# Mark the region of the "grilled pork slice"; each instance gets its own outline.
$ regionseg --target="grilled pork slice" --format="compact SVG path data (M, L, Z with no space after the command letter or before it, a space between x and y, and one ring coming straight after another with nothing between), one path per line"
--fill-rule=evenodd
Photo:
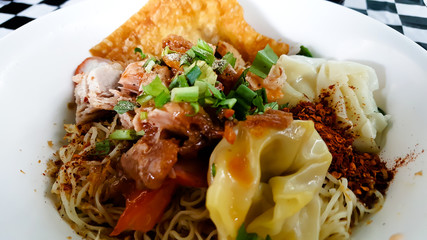
M123 96L127 97L125 96L137 95L141 93L141 86L145 86L149 84L158 76L162 81L165 86L169 86L171 80L172 74L170 70L165 66L155 65L147 72L144 67L144 65L147 60L142 61L131 63L127 66L121 77L119 81L121 93L119 93Z
M123 68L119 63L114 63L109 60L96 57L90 57L86 59L78 66L72 79L76 85L74 92L76 104L77 104L76 119L76 124L84 124L109 112L105 110L113 110L117 100L112 91L110 90L118 88L118 81L123 70Z
M169 102L161 109L155 109L149 112L147 118L150 123L158 128L162 134L167 134L181 140L179 151L180 158L193 158L197 157L199 151L204 148L221 139L223 132L220 126L213 122L210 116L201 108L197 114L194 114L194 108L188 103L181 103Z
M145 188L152 189L156 189L160 187L165 179L170 173L178 158L178 149L179 151L178 141L174 139L162 139L150 134L146 134L125 153L121 158L121 165L125 173L133 179L134 179L139 189Z

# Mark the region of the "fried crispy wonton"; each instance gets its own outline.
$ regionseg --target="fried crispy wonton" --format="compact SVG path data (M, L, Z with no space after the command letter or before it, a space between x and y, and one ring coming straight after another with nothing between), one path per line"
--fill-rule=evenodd
M276 41L258 33L246 22L243 16L243 9L236 0L149 0L147 4L138 12L129 19L119 28L97 45L93 47L90 51L92 55L107 58L112 60L125 62L138 60L138 56L134 54L134 50L137 46L145 52L156 56L160 56L162 49L162 39L171 34L179 35L195 43L200 38L215 45L220 40L230 43L236 47L246 61L252 61L255 57L257 51L263 49L268 43L278 55L286 54L289 48L286 43Z

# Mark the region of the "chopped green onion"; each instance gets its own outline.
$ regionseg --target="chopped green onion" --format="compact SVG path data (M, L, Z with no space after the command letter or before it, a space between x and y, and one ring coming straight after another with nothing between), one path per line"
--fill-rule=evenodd
M136 106L132 102L126 101L119 101L114 107L114 109L117 113L122 114L126 113L128 111L133 110Z
M226 68L228 64L229 63L225 60L221 59L219 60L215 60L212 66L213 70L217 72L218 74L222 74Z
M230 99L225 99L219 102L218 104L219 106L223 106L227 108L232 109L236 103L237 101L237 99L235 98L228 98Z
M140 136L144 136L145 135L145 131L143 130L141 130L135 133L137 134L135 135Z
M216 99L212 97L208 97L204 99L205 103L206 104L211 105L215 105L217 103L217 99Z
M211 66L213 63L215 59L214 52L213 54L213 49L210 47L208 43L200 39L199 39L196 46L193 46L191 49L194 53L197 58L206 62L207 64Z
M197 102L197 101L199 97L199 87L197 86L191 86L193 87L189 87L175 88L171 90L171 101L176 102Z
M182 55L180 61L180 66L185 65L191 65L193 61L193 57L192 59L188 54L188 51L187 54Z
M111 146L111 142L107 139L105 140L100 142L96 142L95 148L95 152L90 155L99 155L97 156L107 155L109 153Z
M277 102L273 102L265 104L265 108L268 109L278 110L279 108L279 106Z
M155 102L155 106L156 108L160 108L164 105L170 101L171 97L169 91L164 91L159 94L159 95L155 97L154 102Z
M144 65L145 72L150 73L153 67L156 63L156 61L152 59L149 59Z
M309 49L302 45L300 46L300 50L297 54L297 55L301 55L309 57L313 57L313 56Z
M233 54L234 53L228 52L223 56L223 58L222 59L227 61L233 68L235 67L236 59Z
M169 54L175 53L177 52L172 50L168 47L170 46L166 46L163 50L161 55L162 57Z
M224 96L220 93L222 92L213 86L209 84L207 84L208 90L211 94L212 95L216 98L220 100L224 99Z
M172 80L170 84L169 85L168 89L171 90L176 87L180 87L179 86L178 76L175 76Z
M206 86L209 84L203 81L196 80L194 84L195 87L196 85L199 89L199 99L211 96L212 95L208 90L207 92L208 87Z
M258 52L249 70L250 71L255 74L262 78L266 78L268 75L272 66L277 63L278 57L273 50L268 44L263 50L258 51Z
M155 97L162 93L163 92L169 92L168 88L164 85L158 76L156 76L156 77L151 83L146 86L142 86L142 88L145 94L155 96Z
M148 118L148 112L140 112L140 120L144 120Z
M138 138L136 134L135 130L129 129L119 129L121 130L116 130L112 133L109 135L109 139L116 140L135 140Z
M281 109L288 108L289 104L290 103L284 103L286 104L281 104L279 105L279 109Z
M199 103L195 102L191 102L190 104L192 107L194 111L194 113L190 115L185 115L188 116L194 116L200 111L200 107Z
M192 67L191 69L187 74L186 72L186 76L190 84L190 85L194 85L194 83L196 80L201 74L202 73L199 67L200 66L194 65L193 69Z
M175 77L172 81L169 86L169 90L170 90L176 87L187 87L189 86L186 78L184 75L179 75Z
M244 224L242 224L238 231L237 235L236 240L264 240L263 238L259 236L255 233L247 233L246 229L245 228ZM268 234L265 239L266 240L271 240L271 238Z
M211 167L211 173L212 177L215 177L216 175L216 166L214 162Z
M136 102L140 104L142 106L146 103L152 99L153 99L153 96L151 95L141 95L137 97Z
M142 59L145 59L146 57L146 56L140 48L136 47L134 50L134 53L139 53Z
M257 94L257 95L262 97L263 103L267 103L268 101L266 92L265 88L260 88L262 89L259 89L255 91Z
M192 59L196 58L196 55L194 51L192 50L194 49L189 49L186 53L186 55Z
M235 89L239 86L243 84L244 85L248 86L250 84L246 81L246 77L248 70L249 72L249 68L245 69L239 77L238 81L236 83L233 88L234 89Z
M241 97L248 103L252 103L252 101L257 95L256 93L246 86L244 85L240 85L236 90L235 92Z
M261 113L265 112L265 108L264 106L262 97L259 95L257 95L253 100L252 102L254 106L258 107L257 108L255 112L257 113Z

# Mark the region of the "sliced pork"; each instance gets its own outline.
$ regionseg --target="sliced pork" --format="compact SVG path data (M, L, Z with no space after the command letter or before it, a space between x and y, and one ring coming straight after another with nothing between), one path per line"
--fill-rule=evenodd
M184 158L193 158L197 157L198 151L216 141L221 140L223 132L221 128L215 124L207 113L202 108L198 114L194 114L194 109L189 103L181 103L169 102L161 109L155 109L148 113L148 121L155 126L159 128L160 131L182 140L179 151L180 156Z
M135 62L128 65L122 75L119 81L121 93L119 93L123 96L138 95L141 93L141 86L145 86L149 84L158 76L162 81L165 86L169 86L172 77L172 73L167 66L154 65L152 69L148 72L145 70L144 65L147 60L143 61Z
M106 110L112 110L117 102L117 99L111 90L118 88L118 81L123 70L123 68L120 64L109 61L109 60L96 57L89 57L80 64L76 70L73 79L76 85L74 92L76 104L77 104L76 119L76 124L83 124L108 113Z
M165 179L171 171L178 158L178 152L179 148L178 141L174 139L161 139L151 134L146 134L125 153L121 158L121 165L125 173L133 179L134 179L139 189L147 188L150 189L156 189L160 187Z

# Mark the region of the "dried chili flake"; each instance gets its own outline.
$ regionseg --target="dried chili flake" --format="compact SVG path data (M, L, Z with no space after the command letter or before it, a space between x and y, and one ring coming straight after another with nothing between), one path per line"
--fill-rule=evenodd
M317 103L303 102L291 109L285 109L293 114L294 119L305 120L311 120L315 123L315 127L318 132L327 145L333 157L332 162L328 171L335 177L339 179L342 178L347 178L349 188L355 193L359 200L369 206L371 206L377 201L374 191L377 190L384 194L394 176L394 172L386 167L385 163L381 161L377 154L369 153L361 153L354 149L352 145L355 137L347 131L348 129L339 126L336 122L336 115L332 108L329 106L327 101L323 100Z

